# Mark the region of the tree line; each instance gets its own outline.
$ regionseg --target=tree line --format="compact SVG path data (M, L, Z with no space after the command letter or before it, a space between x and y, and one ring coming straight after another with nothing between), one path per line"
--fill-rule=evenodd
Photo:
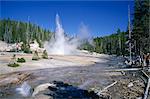
M119 28L117 31L118 32L111 35L102 37L98 37L94 38L94 45L95 45L93 49L95 52L109 54L124 55L128 54L127 53L127 48L126 50L127 45L125 43L127 40L125 36L127 35L127 32L121 32Z
M52 34L52 32L48 30L40 28L41 27L35 24L31 24L30 22L23 22L19 21L11 20L9 18L7 19L1 19L0 22L0 40L4 41L8 43L16 43L23 42L24 44L28 44L35 40L40 44L44 41L48 40L48 38L49 40Z
M150 52L150 0L135 0L134 5L133 22L132 27L133 25L132 34L132 40L130 41L135 42L134 46L136 47L135 49L135 53L139 55L143 53L147 53Z
M141 55L144 53L150 53L150 0L135 0L134 3L134 13L131 14L133 17L132 23L130 23L131 25L131 39L129 39L128 33L129 35L129 31L128 28L126 32L121 32L119 28L117 32L118 33L114 33L111 35L102 37L98 37L94 38L93 43L96 45L91 47L92 46L88 43L83 44L87 46L83 47L83 49L84 49L97 52L100 53L111 54L124 55L128 55L129 53L129 43L131 43L132 47L131 45L132 56Z
M129 42L132 43L132 55L139 55L142 53L146 53L150 52L150 28L149 30L150 22L150 1L148 0L135 0L134 3L134 13L130 15L133 15L133 19L131 25L131 39L129 39L128 34L128 28L125 32L118 29L117 32L112 34L108 36L100 37L93 38L93 45L91 45L88 41L83 44L83 45L78 48L82 49L85 49L90 51L94 51L98 53L112 54L121 55L128 55L129 53L129 48L128 44ZM51 31L44 29L41 28L37 25L29 23L31 22L26 22L16 21L8 19L2 19L4 20L0 20L0 40L4 41L8 43L13 43L22 42L26 45L35 40L39 43L40 47L42 47L42 42L43 42L50 39L53 33Z
M108 54L124 55L128 55L128 51L127 47L128 47L126 43L127 41L127 40L126 36L128 35L127 32L124 32L119 29L118 28L117 32L112 34L108 36L101 37L97 37L93 38L93 44L91 45L88 41L83 44L81 48L85 50L90 50L88 51L94 52Z

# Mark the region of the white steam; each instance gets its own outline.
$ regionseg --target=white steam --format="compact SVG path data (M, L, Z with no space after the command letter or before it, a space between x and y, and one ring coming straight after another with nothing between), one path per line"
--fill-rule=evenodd
M30 94L30 92L31 86L26 83L28 82L24 82L19 88L16 88L16 91L20 93L18 94L20 94L25 97L29 96Z
M79 29L79 33L77 37L69 38L64 35L64 30L60 22L60 20L58 14L56 16L56 28L54 36L52 37L50 41L46 42L45 41L44 47L48 52L50 54L63 55L67 55L78 54L77 51L78 53L77 48L84 42L81 42L85 40L89 41L90 35L88 27L84 24L83 23L81 24Z
M54 37L52 37L52 38L49 42L45 42L44 46L50 55L51 54L66 55L74 54L76 52L77 46L78 46L77 41L76 39L68 40L67 37L64 36L64 31L61 24L60 25L60 20L58 14L56 16L56 29Z
M79 30L78 37L80 41L80 45L81 45L86 42L87 42L92 45L94 46L93 39L91 38L91 34L88 26L86 25L82 22L80 25Z
M55 38L54 36L55 42L54 41L53 45L51 49L52 49L51 52L53 54L65 54L65 49L66 41L64 35L64 31L61 24L60 23L59 17L60 16L56 15L56 32L55 30L56 34L55 32Z
M78 39L79 38L81 40L88 40L89 39L91 35L90 36L90 31L87 25L86 25L82 22L79 27Z

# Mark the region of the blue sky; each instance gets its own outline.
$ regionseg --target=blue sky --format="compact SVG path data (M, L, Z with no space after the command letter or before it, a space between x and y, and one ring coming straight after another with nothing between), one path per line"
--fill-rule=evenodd
M0 1L0 17L1 19L6 18L10 18L10 19L22 21L27 22L29 15L30 21L30 22L34 23L42 27L50 30L53 31L55 30L55 17L57 13L58 13L61 19L61 22L66 33L70 35L74 35L78 33L79 31L79 26L83 23L87 26L90 31L90 34L95 37L98 36L103 36L111 34L116 32L119 27L122 31L126 31L128 22L128 5L130 5L131 13L133 13L133 6L134 2L132 1L19 1Z

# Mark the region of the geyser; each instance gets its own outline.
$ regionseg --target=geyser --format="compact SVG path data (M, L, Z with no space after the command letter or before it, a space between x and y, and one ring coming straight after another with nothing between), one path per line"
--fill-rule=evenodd
M76 51L77 47L78 43L77 45L77 40L75 39L69 41L67 38L66 36L65 38L64 31L64 30L61 23L60 24L60 19L57 13L56 18L56 28L54 36L49 42L45 42L44 46L45 48L48 52L50 54L66 55L74 54Z
M53 53L59 54L63 54L64 56L65 52L65 45L66 41L64 35L64 31L61 24L60 23L59 17L57 13L56 18L56 28L55 35L54 39L55 37L55 42L53 46L53 50L51 51L55 51Z

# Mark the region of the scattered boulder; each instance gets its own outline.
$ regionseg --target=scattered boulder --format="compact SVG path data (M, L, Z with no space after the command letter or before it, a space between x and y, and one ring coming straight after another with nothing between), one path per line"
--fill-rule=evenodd
M16 43L10 44L7 43L3 41L0 41L0 46L1 44L0 49L0 53L2 51L3 52L8 51L6 52L11 52L14 51L12 52L16 51L20 51L21 49L21 45L22 47L23 42Z
M28 45L30 45L30 49L33 53L35 51L39 52L43 52L44 50L45 49L40 47L42 47L42 42L40 41L34 40L33 42Z
M133 83L131 81L128 85L129 88L133 86Z

